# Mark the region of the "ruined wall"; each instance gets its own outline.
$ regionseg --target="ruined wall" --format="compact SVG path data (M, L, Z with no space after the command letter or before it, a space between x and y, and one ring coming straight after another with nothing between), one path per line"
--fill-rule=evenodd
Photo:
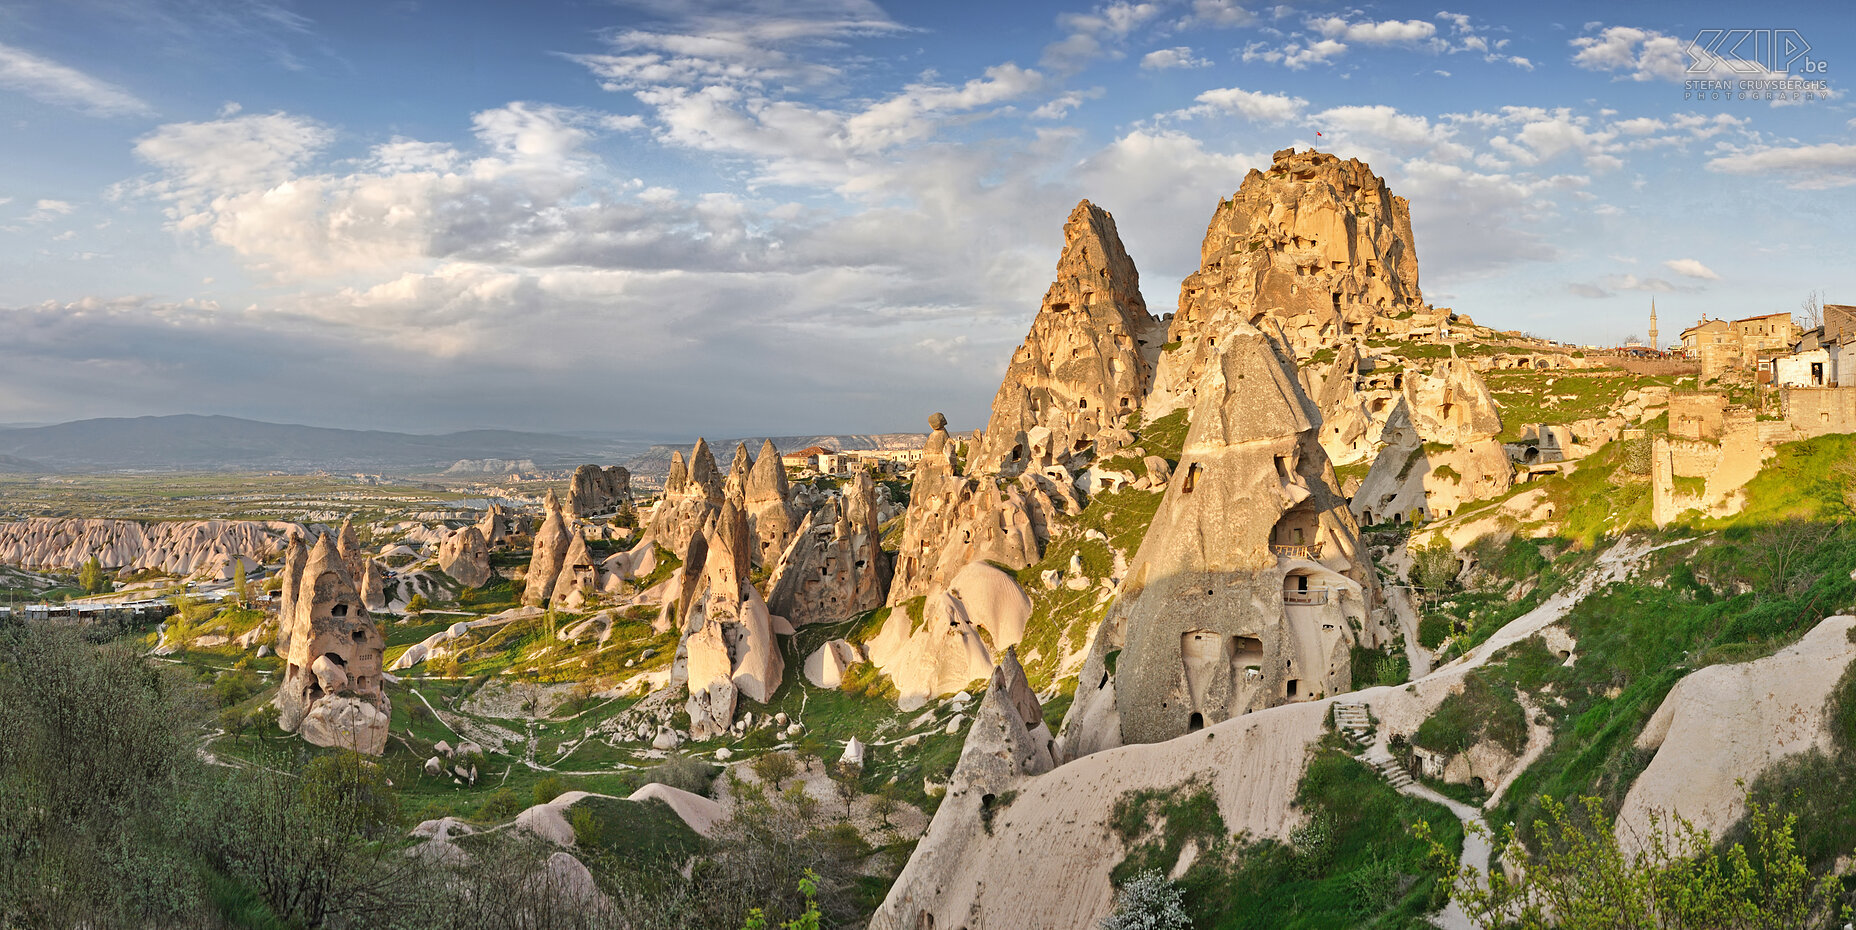
M1789 388L1782 393L1786 420L1802 439L1828 434L1856 432L1856 387L1839 387L1835 388Z
M1671 435L1681 439L1718 441L1722 435L1727 401L1723 394L1714 392L1702 393L1673 393L1669 394L1669 431Z

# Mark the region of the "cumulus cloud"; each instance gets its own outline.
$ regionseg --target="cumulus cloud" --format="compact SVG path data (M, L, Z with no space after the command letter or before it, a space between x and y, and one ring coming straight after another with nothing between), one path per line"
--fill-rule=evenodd
M1612 72L1636 82L1661 81L1676 83L1699 79L1722 80L1768 80L1817 76L1772 71L1767 65L1774 60L1756 60L1763 52L1749 30L1730 31L1704 30L1699 36L1684 39L1654 30L1627 26L1603 26L1587 23L1587 34L1569 40L1575 51L1571 63L1587 70ZM1794 99L1782 93L1771 100L1773 107L1837 99L1842 93L1827 83L1821 91Z
M1398 20L1350 22L1338 16L1330 16L1309 21L1309 25L1324 37L1358 43L1378 45L1421 42L1436 35L1437 29L1432 23L1420 20Z
M30 223L44 223L70 214L75 211L75 206L67 201L52 199L38 199L35 204L33 212L26 217L26 221Z
M1239 115L1261 122L1282 123L1299 117L1309 102L1302 98L1229 87L1204 91L1195 98L1195 106L1177 111L1172 115L1185 119L1216 114Z
M1789 187L1804 190L1817 190L1837 188L1856 184L1856 145L1837 143L1824 143L1813 145L1789 146L1766 146L1726 152L1710 159L1705 166L1711 171L1727 174L1785 178Z
M1676 273L1687 277L1705 280L1720 280L1720 275L1697 260L1692 258L1682 258L1663 262L1665 267Z
M145 116L153 113L153 108L124 88L14 46L0 43L0 85L46 103L75 109L92 115L108 117Z
M1192 48L1185 46L1178 46L1173 48L1159 49L1148 53L1141 59L1140 68L1150 70L1187 69L1203 68L1212 66L1211 60L1194 56Z

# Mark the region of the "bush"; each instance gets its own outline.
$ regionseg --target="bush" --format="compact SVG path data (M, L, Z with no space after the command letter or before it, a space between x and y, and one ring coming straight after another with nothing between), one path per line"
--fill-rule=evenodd
M706 796L713 780L718 772L717 767L690 757L677 757L645 771L644 784L657 783L697 794Z
M508 788L501 788L491 794L479 808L477 818L484 821L495 821L509 818L522 811L522 806L514 791Z
M416 594L408 601L407 608L408 613L418 613L426 610L429 605L427 598L422 594Z
M1188 930L1191 925L1182 905L1183 892L1159 870L1142 871L1116 892L1114 910L1099 923L1100 930Z
M785 752L767 752L750 761L750 767L759 779L769 785L777 792L783 789L785 781L797 774L798 766L793 756Z
M577 807L570 812L569 822L574 834L575 844L586 851L600 846L600 829L597 819L589 808Z
M533 790L535 802L539 804L546 804L568 791L569 787L563 779L556 775L548 775L536 783Z

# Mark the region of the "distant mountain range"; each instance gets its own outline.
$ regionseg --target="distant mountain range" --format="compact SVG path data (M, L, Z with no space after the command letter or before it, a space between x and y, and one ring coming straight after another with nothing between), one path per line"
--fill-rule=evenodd
M585 462L621 460L649 446L645 442L604 440L505 430L475 430L434 435L354 430L271 423L221 416L176 415L93 419L40 427L0 429L0 470L19 472L54 471L394 471L442 471L462 459L531 460L541 467L563 467Z
M433 435L278 424L224 416L176 415L82 420L47 426L0 428L0 473L37 473L127 471L172 472L229 471L440 473L570 468L584 463L624 463L646 487L657 486L667 471L672 449L689 450L689 445L658 444L614 435L565 435L503 430L474 430ZM777 447L786 452L816 445L847 450L919 448L926 434L899 433L773 437ZM728 469L737 439L712 442L720 468ZM752 452L759 452L761 437L746 440Z

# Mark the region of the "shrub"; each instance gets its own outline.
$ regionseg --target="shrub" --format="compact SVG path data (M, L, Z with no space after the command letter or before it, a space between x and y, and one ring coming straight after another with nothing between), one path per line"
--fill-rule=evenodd
M1146 870L1137 875L1117 891L1113 912L1099 923L1100 930L1187 930L1191 925L1182 905L1183 892L1159 870Z
M501 788L491 794L478 809L478 820L493 821L507 819L520 812L522 808L519 799L510 788Z
M598 822L592 811L585 807L576 807L571 811L569 822L574 834L575 844L583 849L593 849L600 844L600 830Z
M548 775L536 783L533 790L535 802L539 804L546 804L568 791L569 787L563 779L556 775Z
M772 787L776 792L783 789L785 781L797 774L798 766L793 756L785 752L767 752L750 761L750 767L758 778Z

